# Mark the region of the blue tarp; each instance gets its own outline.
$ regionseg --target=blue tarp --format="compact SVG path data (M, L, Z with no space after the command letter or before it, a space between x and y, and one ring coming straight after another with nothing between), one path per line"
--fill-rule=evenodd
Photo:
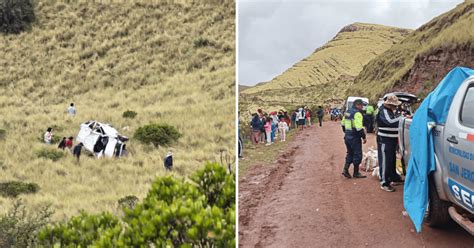
M439 84L434 91L429 94L415 113L410 129L410 144L416 144L411 146L411 155L407 171L404 190L404 206L416 228L417 232L420 232L424 217L428 201L428 176L430 172L435 170L434 147L432 131L427 125L431 122L441 124L445 123L452 100L458 89L465 79L474 74L474 70L461 67L456 67L450 71L444 79Z

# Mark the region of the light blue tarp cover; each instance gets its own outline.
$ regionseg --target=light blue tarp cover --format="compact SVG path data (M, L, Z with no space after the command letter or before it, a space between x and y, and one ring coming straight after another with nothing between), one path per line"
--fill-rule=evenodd
M441 124L445 123L452 100L458 89L465 79L474 74L474 70L461 67L456 67L449 72L439 84L434 91L429 94L415 113L410 129L410 144L416 144L411 146L411 153L405 181L404 194L404 206L415 226L417 232L420 232L424 217L428 201L428 176L430 172L435 170L434 147L433 137L431 128L428 127L428 123L432 122Z

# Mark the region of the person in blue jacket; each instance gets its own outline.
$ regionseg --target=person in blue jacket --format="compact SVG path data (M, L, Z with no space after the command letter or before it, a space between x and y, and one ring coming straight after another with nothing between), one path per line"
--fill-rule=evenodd
M346 160L342 174L344 176L347 178L352 178L348 171L351 164L355 165L354 166L354 172L352 176L355 178L363 178L367 177L359 172L359 166L362 160L362 138L364 145L367 141L363 125L363 117L362 113L363 105L363 101L360 99L355 100L352 108L347 110L345 114L341 123L345 135L344 139L347 150Z
M396 95L390 95L384 103L379 109L376 118L378 127L377 136L379 171L381 179L381 189L388 192L392 192L396 190L392 187L392 183L401 183L403 181L396 171L396 156L398 137L398 128L401 117L396 114L397 107L401 104Z

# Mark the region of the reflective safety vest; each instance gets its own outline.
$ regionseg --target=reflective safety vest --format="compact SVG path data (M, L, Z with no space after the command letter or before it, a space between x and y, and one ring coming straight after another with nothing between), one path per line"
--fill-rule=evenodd
M371 105L369 105L368 107L367 105L366 114L370 115L374 115L374 107Z
M350 110L346 111L343 118L341 122L341 124L345 129L345 133L352 133L359 132L364 129L363 124L363 116L360 111L355 108L351 108Z

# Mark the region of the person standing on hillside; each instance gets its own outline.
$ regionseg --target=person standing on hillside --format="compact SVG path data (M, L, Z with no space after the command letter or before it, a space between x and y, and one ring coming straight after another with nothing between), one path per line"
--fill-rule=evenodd
M172 170L173 164L173 154L170 150L166 155L164 159L164 166L166 170Z
M377 136L378 157L379 165L379 171L381 179L381 189L388 192L393 192L395 190L390 183L399 183L403 182L402 178L396 173L396 153L398 138L398 128L401 117L396 115L396 109L401 103L395 95L390 95L379 109L376 118L378 127Z
M74 103L70 103L70 105L67 110L67 111L69 115L69 116L74 117L76 114L76 109L74 105Z
M50 127L48 127L44 135L44 142L47 144L51 144L53 139L53 129Z
M71 136L66 140L65 145L65 147L69 149L70 150L72 149L73 145L73 137Z
M319 106L318 108L317 115L319 123L319 126L322 127L322 124L324 115L324 111L322 107L323 106Z
M73 156L77 158L77 162L79 163L80 161L80 157L83 145L82 141L81 143L77 144L73 149Z
M258 114L254 112L253 117L251 123L252 132L251 139L253 144L256 145L260 142L260 135L262 127L262 124Z
M58 143L58 148L64 150L66 147L66 137L63 137L59 144Z
M365 178L366 176L362 175L359 171L359 166L362 160L362 145L361 138L364 145L367 141L363 125L363 117L361 113L363 106L363 100L357 99L351 109L347 110L345 114L341 123L343 130L345 134L344 139L347 151L345 164L343 170L342 175L347 178L351 178L351 175L349 173L349 168L352 163L354 165L354 169L353 178Z

